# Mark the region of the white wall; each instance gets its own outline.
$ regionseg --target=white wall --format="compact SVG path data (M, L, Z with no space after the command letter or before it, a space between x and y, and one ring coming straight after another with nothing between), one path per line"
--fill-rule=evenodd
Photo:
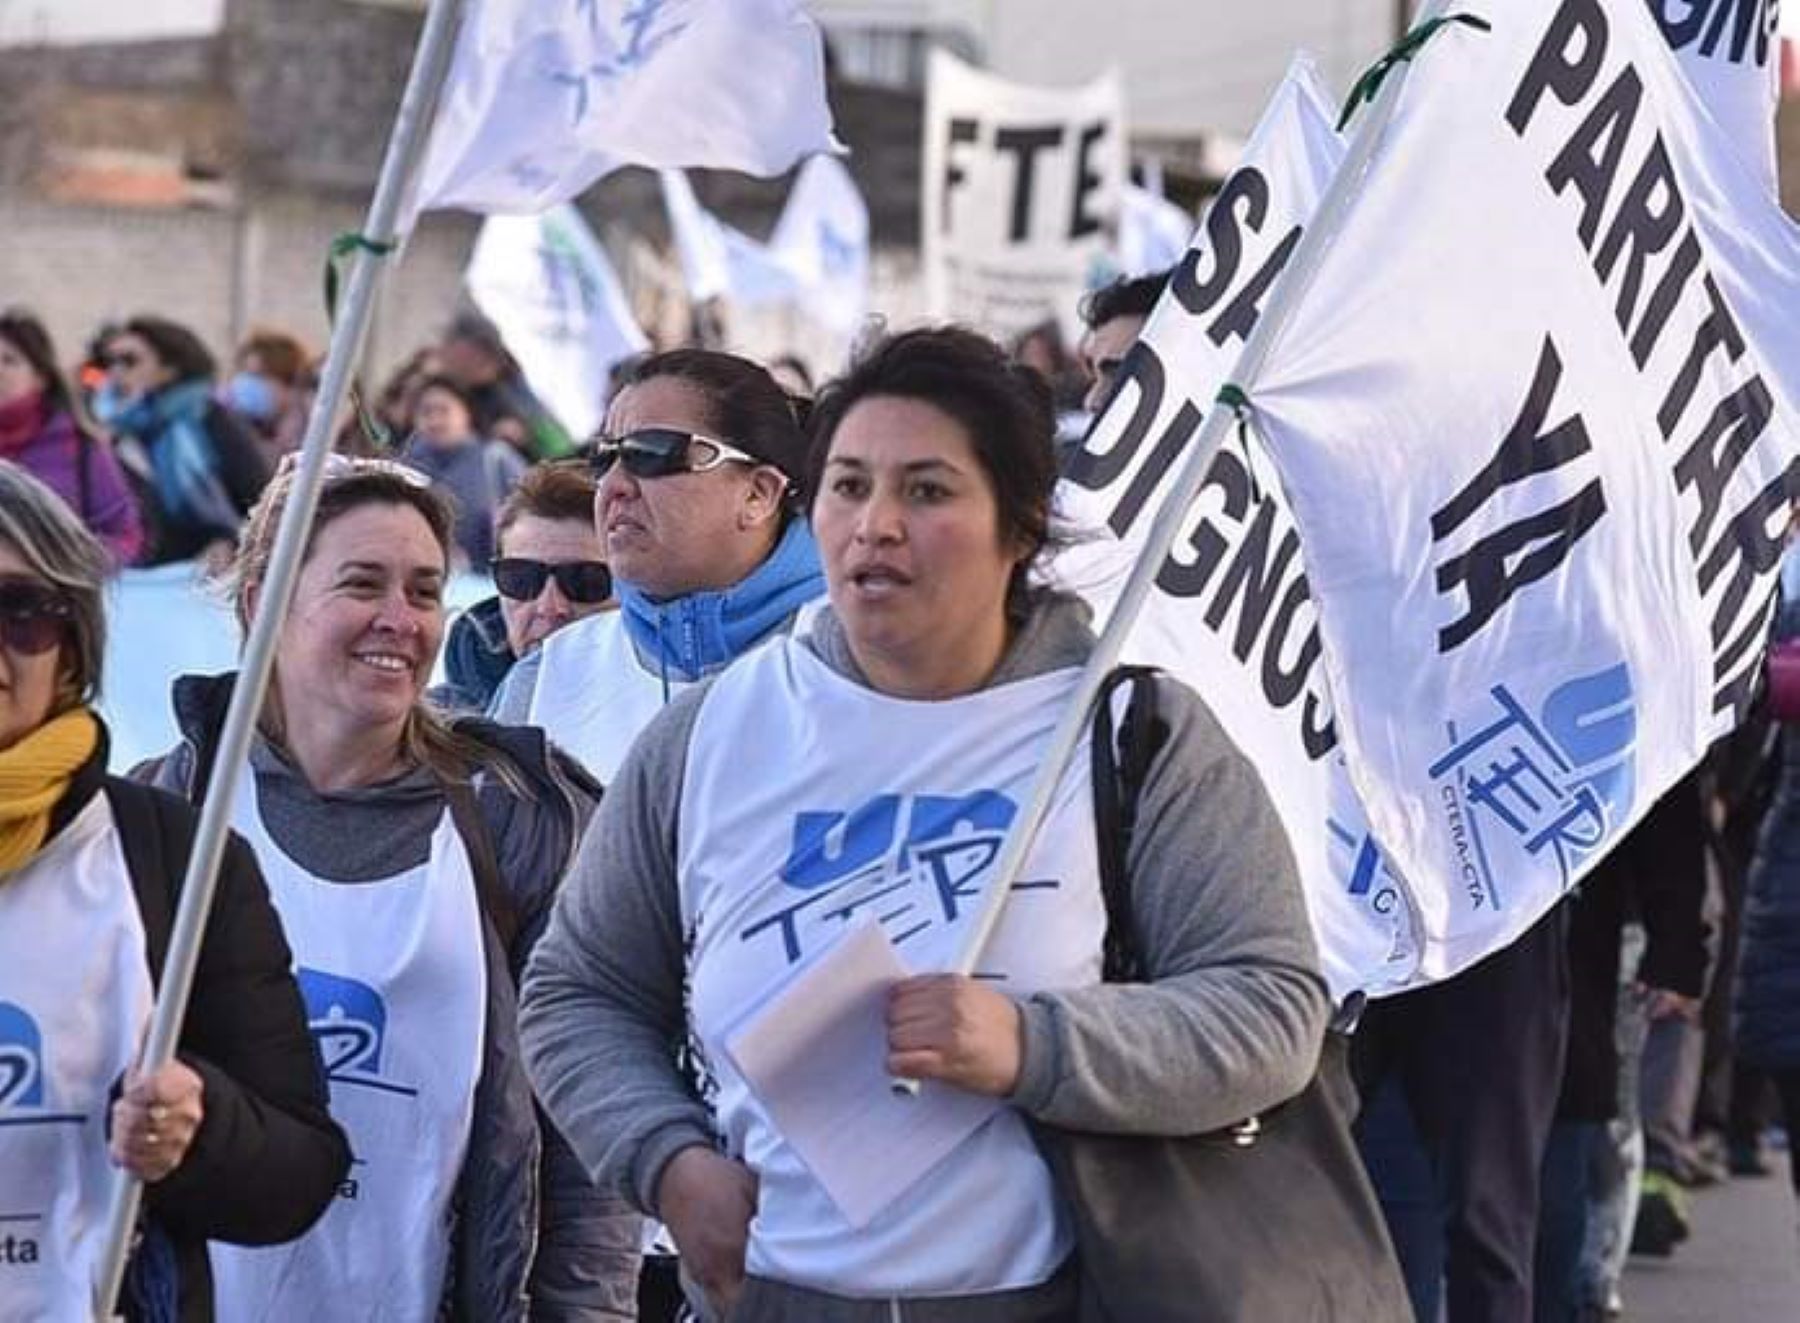
M0 0L0 45L53 44L186 37L212 34L221 28L225 0Z

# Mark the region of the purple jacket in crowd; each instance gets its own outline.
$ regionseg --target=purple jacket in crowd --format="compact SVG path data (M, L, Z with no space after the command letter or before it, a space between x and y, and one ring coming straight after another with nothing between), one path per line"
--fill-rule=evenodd
M21 427L16 433L0 424L0 458L19 464L59 494L107 548L117 566L132 564L142 549L143 533L137 502L109 445L81 435L67 411L58 411L35 427Z

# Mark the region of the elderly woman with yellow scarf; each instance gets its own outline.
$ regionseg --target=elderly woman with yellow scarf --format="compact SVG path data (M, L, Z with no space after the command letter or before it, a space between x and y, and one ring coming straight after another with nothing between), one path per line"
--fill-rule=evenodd
M0 1323L89 1320L113 1166L146 1182L143 1223L119 1308L132 1323L203 1323L213 1317L206 1240L266 1245L300 1235L329 1204L349 1164L348 1146L326 1109L326 1093L282 931L249 848L234 838L227 851L176 1061L149 1075L134 1070L166 951L196 821L183 800L108 776L106 730L89 706L100 684L106 554L57 496L18 467L0 460Z

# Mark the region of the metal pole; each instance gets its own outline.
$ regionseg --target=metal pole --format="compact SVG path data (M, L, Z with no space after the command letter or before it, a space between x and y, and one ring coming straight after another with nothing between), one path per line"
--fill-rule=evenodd
M290 603L332 446L334 428L354 372L383 269L378 256L360 249L355 255L317 397L312 406L296 472L222 732L213 782L203 804L156 1003L139 1066L148 1074L173 1059L212 902L237 785L245 765L272 670L276 642ZM393 241L404 197L415 174L454 48L462 0L432 0L394 125L367 218L365 236L378 243ZM142 1192L140 1182L121 1171L114 1181L93 1316L102 1323L112 1317L123 1277Z
M1023 813L1012 824L975 921L965 939L952 972L971 975L990 938L1067 765L1087 731L1094 702L1107 675L1112 671L1169 551L1185 523L1216 454L1234 420L1231 411L1215 404L1209 411L1175 481L1158 510L1141 551L1053 736ZM1395 110L1413 64L1403 61L1384 81L1373 105L1363 113L1348 153L1296 247L1291 263L1246 343L1231 380L1253 398L1257 378L1330 249ZM1431 0L1421 18L1432 17L1447 6L1448 0Z

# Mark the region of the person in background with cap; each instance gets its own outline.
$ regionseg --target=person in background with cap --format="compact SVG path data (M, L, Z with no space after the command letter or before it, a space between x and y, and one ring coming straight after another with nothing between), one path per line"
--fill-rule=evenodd
M713 673L766 638L789 631L801 609L823 597L824 585L816 550L794 494L804 466L805 440L784 392L764 368L743 358L708 350L677 350L649 357L635 367L616 396L591 461L600 476L594 517L616 582L622 610L590 617L552 635L514 668L494 700L493 715L502 722L540 726L603 783L610 781L637 735L675 694Z

